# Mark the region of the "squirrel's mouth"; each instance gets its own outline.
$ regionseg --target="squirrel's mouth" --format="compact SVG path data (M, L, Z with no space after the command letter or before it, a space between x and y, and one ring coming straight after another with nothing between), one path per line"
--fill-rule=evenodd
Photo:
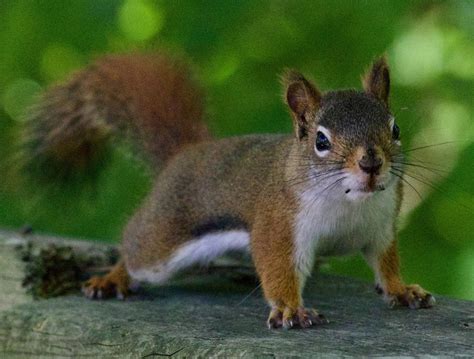
M367 186L359 188L354 189L350 188L346 189L345 192L347 194L351 192L352 192L372 193L385 190L385 186L383 184L379 184L377 185L371 186Z
M358 191L367 193L371 193L385 190L385 186L382 184L377 184L375 185L374 185L363 187L356 190ZM350 189L346 190L346 193L348 193L352 190Z
M344 188L345 194L352 198L367 197L372 195L377 192L384 191L386 188L386 181L382 180L379 175L371 175L364 178L362 182L360 177L359 179L352 178L352 181L348 181L345 183L346 185Z

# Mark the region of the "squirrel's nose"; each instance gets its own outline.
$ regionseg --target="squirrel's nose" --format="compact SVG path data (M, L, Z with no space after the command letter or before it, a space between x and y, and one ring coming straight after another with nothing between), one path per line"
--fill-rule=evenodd
M382 166L383 162L382 158L380 156L376 155L374 151L372 150L368 150L366 156L365 154L359 162L359 166L362 171L368 174L379 174L379 171Z

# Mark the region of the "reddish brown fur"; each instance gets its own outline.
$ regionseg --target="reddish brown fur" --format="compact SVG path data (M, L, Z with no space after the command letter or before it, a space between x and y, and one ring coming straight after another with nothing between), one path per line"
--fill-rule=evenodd
M53 87L46 92L39 103L30 110L25 132L24 145L27 152L26 157L29 162L25 167L36 167L41 163L39 174L62 172L73 176L85 171L95 160L104 157L107 141L111 136L131 138L147 154L153 170L157 173L168 159L179 151L185 145L202 141L210 138L207 127L203 121L204 109L204 98L202 90L192 78L185 63L164 55L148 55L132 54L108 56L97 61L85 69L78 72L67 82Z
M385 293L389 295L396 295L401 293L404 288L403 280L401 279L399 257L398 258L397 243L395 239L383 254L379 257L376 270L378 270L383 281L382 285ZM397 187L397 206L396 210L397 216L400 211L403 198L403 187L401 181ZM394 238L396 238L396 228L394 224L393 230L394 234Z
M192 80L187 66L183 63L165 56L152 55L140 56L135 54L131 55L110 56L97 62L89 74L97 77L96 91L105 92L110 100L127 104L129 114L122 118L121 114L112 112L107 117L116 115L126 121L131 121L139 139L144 142L145 150L151 154L153 159L159 159L161 164L169 157L177 153L182 146L186 144L199 142L210 137L207 128L202 121L204 113L203 102L203 93L197 84ZM103 107L112 111L126 107L121 105L109 106L106 102Z
M138 270L151 267L165 260L179 247L193 238L192 233L196 225L222 213L241 220L248 228L252 228L256 220L256 199L266 185L267 178L278 178L284 174L277 172L283 170L284 156L291 147L293 141L284 137L262 136L249 136L238 138L233 138L205 143L190 147L179 153L157 178L154 185L154 190L144 204L130 221L124 233L123 250L127 266L133 270ZM235 192L229 189L236 185L247 190ZM246 170L242 171L237 163L246 163ZM213 189L208 191L203 189Z
M398 295L404 292L404 285L401 279L400 274L400 268L398 255L396 243L394 241L386 252L380 257L379 262L380 273L384 283L384 287L386 294L391 295Z
M296 213L296 204L294 198L278 191L276 196L271 184L260 197L258 204L256 217L252 232L252 253L266 299L275 305L278 309L283 310L287 307L294 311L302 305L302 301L299 280L293 262L293 224Z
M131 280L125 267L123 261L119 261L112 269L109 273L104 276L97 276L93 277L85 283L83 290L85 295L91 298L106 298L118 295L125 297L129 295L129 291Z

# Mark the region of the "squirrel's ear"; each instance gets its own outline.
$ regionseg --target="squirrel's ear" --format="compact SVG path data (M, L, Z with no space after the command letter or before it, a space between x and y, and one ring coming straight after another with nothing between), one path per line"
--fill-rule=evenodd
M300 73L292 70L287 70L282 77L282 82L285 89L285 101L289 107L294 121L295 129L297 135L299 139L307 136L310 118L319 108L321 98L321 94L314 84L305 79Z
M381 100L385 105L388 109L389 103L390 81L389 69L385 55L374 61L374 62L369 70L362 79L363 85L365 92L373 95L377 98Z

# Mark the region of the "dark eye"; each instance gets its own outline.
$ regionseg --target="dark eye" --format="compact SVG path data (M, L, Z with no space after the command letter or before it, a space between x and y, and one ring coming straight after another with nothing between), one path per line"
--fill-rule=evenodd
M316 143L316 149L319 151L326 151L330 149L331 145L325 134L320 131L317 132Z
M400 129L397 124L394 124L392 130L392 136L393 140L399 140L400 136Z

